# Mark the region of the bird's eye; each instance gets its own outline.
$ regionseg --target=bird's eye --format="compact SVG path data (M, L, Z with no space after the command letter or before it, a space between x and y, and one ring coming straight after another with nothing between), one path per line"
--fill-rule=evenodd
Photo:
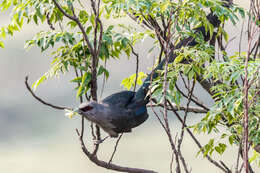
M91 106L86 106L82 108L79 109L84 112L85 112L90 110L94 108Z

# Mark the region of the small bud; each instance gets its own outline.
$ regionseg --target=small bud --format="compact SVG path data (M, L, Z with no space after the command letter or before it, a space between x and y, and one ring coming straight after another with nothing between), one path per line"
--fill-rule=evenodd
M65 116L71 118L76 115L77 115L77 113L71 110L67 109L65 109Z

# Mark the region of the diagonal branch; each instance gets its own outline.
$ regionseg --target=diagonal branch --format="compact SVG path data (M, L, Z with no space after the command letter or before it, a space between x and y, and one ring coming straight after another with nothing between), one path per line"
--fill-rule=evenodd
M118 145L121 138L123 134L122 132L116 142L114 149L114 150L108 163L110 164L112 161L117 150Z
M176 110L175 112L172 104L169 100L168 103L172 109L179 121L184 124L185 128L198 147L202 152L203 154L204 152L204 151L202 146L198 140L191 131L188 127L184 122ZM227 173L231 173L231 171L230 170L226 170L226 168L225 168L218 163L218 162L214 160L207 154L206 157L209 161L210 162L216 166L216 167L220 168L223 172Z
M210 109L208 107L198 100L196 100L193 98L191 98L191 101L202 108L203 109L209 111ZM176 89L180 92L182 96L188 99L188 96L181 90L177 84L175 84Z
M92 46L86 33L84 28L78 18L74 13L74 11L73 13L74 15L72 16L65 12L62 8L57 2L56 0L52 0L55 5L60 11L60 12L68 18L76 22L82 33L85 41L86 41L88 48L92 56L93 54L94 56L94 51ZM75 10L71 10L73 11Z
M36 95L32 90L28 83L28 76L26 76L25 79L25 83L26 87L33 97L40 102L45 105L51 107L55 109L62 110L68 109L69 110L73 110L73 109L68 107L58 106L52 104L45 101L39 97L37 96Z
M133 91L135 92L137 83L138 76L139 66L139 56L134 50L132 45L130 43L129 45L131 48L132 52L136 57L136 71L135 82Z
M125 167L110 163L103 161L98 159L96 155L94 155L88 151L84 143L82 134L81 134L77 131L78 136L79 134L79 138L81 145L81 147L83 151L89 159L90 160L97 165L104 168L121 172L138 173L159 173L151 170L150 170L135 168Z
M196 113L206 113L209 111L207 110L202 108L191 106L188 107L188 108L185 106L180 106L172 103L172 106L174 107L169 107L168 105L167 109L171 111L175 110L176 111L184 111ZM151 100L156 104L148 104L147 107L163 107L163 104L161 103L157 104L155 100Z

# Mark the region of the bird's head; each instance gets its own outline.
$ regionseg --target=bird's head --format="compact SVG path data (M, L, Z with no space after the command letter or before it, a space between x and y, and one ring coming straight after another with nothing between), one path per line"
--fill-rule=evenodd
M95 121L95 116L97 112L97 108L98 104L97 102L91 101L92 102L87 102L80 104L78 108L74 109L74 112L76 112L81 115L82 115L88 119L92 121Z

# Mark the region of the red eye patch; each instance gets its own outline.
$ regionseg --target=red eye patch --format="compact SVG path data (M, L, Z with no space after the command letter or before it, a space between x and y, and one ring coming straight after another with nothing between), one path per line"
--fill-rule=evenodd
M86 106L82 108L79 109L84 112L85 112L90 110L94 108L91 106Z

